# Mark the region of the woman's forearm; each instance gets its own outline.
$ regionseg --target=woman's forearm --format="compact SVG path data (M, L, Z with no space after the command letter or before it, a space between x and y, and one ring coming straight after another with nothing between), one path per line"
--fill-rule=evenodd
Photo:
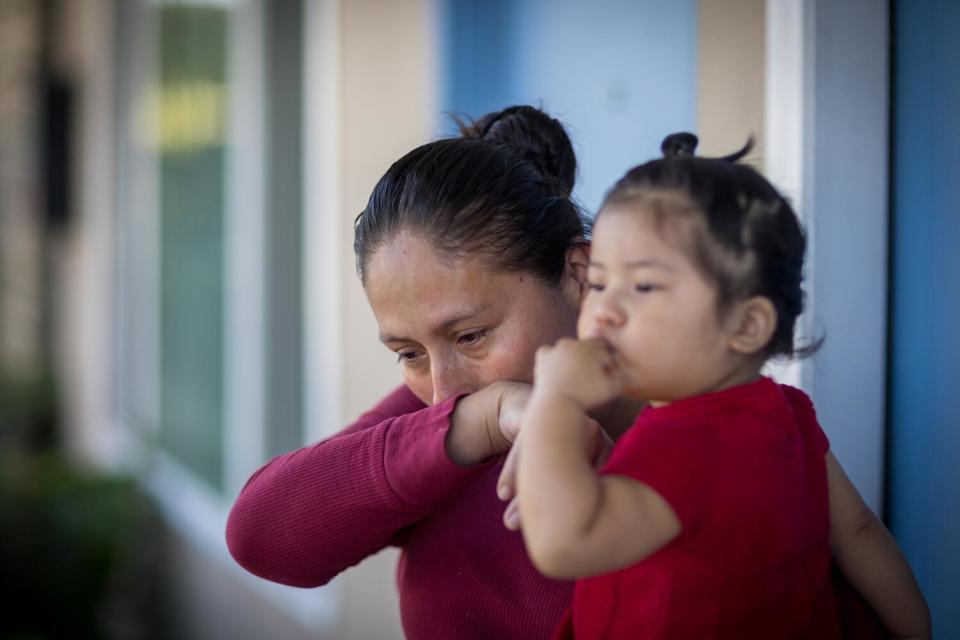
M930 638L931 624L929 609L910 568L891 534L877 518L871 514L872 518L861 528L833 548L834 559L851 585L867 602L876 613L887 630L895 638Z
M314 445L275 458L252 476L238 497L228 519L226 535L229 549L236 561L252 573L266 579L295 586L312 587L326 583L344 569L397 540L397 533L429 514L468 484L483 467L463 468L452 463L443 449L453 401L425 409L404 387L390 396L377 408L340 433Z
M891 534L865 503L832 453L828 452L825 457L829 492L831 534L830 541L834 560L849 583L864 599L877 615L890 634L899 638L915 637L929 638L931 625L929 609L907 562Z

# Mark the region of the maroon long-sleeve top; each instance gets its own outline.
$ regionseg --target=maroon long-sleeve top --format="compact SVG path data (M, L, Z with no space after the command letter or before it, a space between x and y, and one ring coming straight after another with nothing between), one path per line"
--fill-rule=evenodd
M402 623L407 638L548 638L570 600L573 583L549 580L538 573L527 556L519 533L507 531L502 524L503 507L494 490L502 461L467 467L456 466L445 453L444 442L456 398L427 408L405 387L400 387L343 431L321 442L275 458L253 474L238 497L227 523L227 544L235 560L253 574L272 581L300 587L317 587L389 544L402 547L397 575Z

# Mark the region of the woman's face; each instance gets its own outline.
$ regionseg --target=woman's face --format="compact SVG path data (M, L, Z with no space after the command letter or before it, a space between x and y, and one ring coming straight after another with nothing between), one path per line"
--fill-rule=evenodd
M541 345L575 333L581 288L574 276L567 273L559 286L550 286L527 273L510 273L493 270L480 258L452 259L437 251L428 241L403 230L370 258L366 267L366 292L379 326L380 340L397 354L406 384L425 404L435 404L460 393L471 393L500 380L531 382L535 350ZM573 249L580 252L585 267L586 249Z

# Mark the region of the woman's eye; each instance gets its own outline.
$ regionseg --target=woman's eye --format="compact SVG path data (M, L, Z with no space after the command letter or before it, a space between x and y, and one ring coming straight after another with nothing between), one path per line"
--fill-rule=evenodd
M599 292L604 290L604 285L600 283L588 282L588 289L592 291L597 291Z
M398 362L409 363L415 362L419 355L417 351L398 351L397 354L398 358Z
M640 293L649 293L659 288L655 285L649 284L639 284L635 285L635 290Z
M458 344L461 346L474 346L486 336L486 330L482 330L480 331L476 331L465 334L458 337Z

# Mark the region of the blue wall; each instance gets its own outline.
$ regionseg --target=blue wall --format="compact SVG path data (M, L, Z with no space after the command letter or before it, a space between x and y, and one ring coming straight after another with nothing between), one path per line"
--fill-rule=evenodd
M442 58L441 106L445 110L476 116L510 104L527 103L539 105L568 125L581 164L577 197L592 212L598 205L604 193L629 167L659 155L659 143L666 134L680 130L695 130L697 111L697 1L683 0L668 3L657 0L513 0L444 0L441 4Z
M879 511L883 503L884 431L887 380L886 365L889 253L888 249L889 103L889 14L886 0L819 0L805 4L807 85L804 92L805 142L804 191L800 205L810 219L811 249L806 271L813 334L825 336L824 345L804 367L817 412L831 443L831 449L868 503Z
M897 3L894 18L894 162L891 372L888 511L891 528L905 550L932 608L935 638L960 638L960 380L960 135L960 3L949 0L914 0Z

